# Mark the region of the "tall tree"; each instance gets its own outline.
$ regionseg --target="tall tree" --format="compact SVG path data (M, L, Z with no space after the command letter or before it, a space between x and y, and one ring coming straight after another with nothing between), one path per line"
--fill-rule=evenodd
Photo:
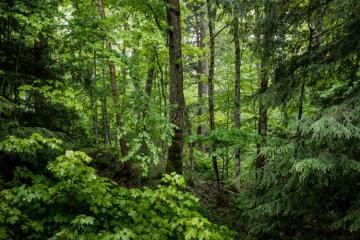
M234 127L238 129L240 128L240 97L241 91L240 87L241 75L241 51L240 47L239 24L239 19L238 12L236 7L235 5L233 20L233 26L235 57L235 79L234 102ZM241 162L241 155L240 148L237 147L235 150L235 174L236 178L239 178L240 174Z
M174 134L172 138L172 142L168 154L168 159L166 167L166 172L171 172L182 173L183 153L183 130L185 125L184 122L184 114L185 102L183 90L183 77L182 56L181 37L182 39L181 26L181 13L179 0L166 0L167 19L169 28L168 29L169 58L170 76L170 102L171 106L170 115L170 122L175 125Z
M91 106L93 109L92 119L94 136L95 136L95 141L97 145L99 143L98 132L98 111L97 98L94 87L93 86L91 93ZM97 68L96 57L96 52L94 49L93 66L93 85L97 84L96 83L97 75L96 66Z
M113 61L109 59L109 71L111 83L111 89L113 102L116 114L116 126L119 130L122 126L122 118L120 105L119 98L118 88L117 84L116 75L115 65ZM106 19L104 0L98 0L98 2L99 12L102 19ZM123 156L127 154L127 146L125 140L121 138L119 141L121 152ZM106 39L105 44L108 51L111 52L112 50L112 45L110 40Z
M311 0L308 5L307 22L309 32L308 33L308 45L307 50L309 54L316 48L319 46L321 40L319 36L321 36L323 17L323 10L320 0ZM298 104L297 126L296 129L296 138L295 157L298 157L298 152L301 142L300 143L301 133L300 129L301 125L301 121L303 117L303 107L305 99L305 95L306 81L308 77L304 77L301 82L300 86L300 90ZM319 10L313 11L314 8Z
M104 136L105 144L110 145L111 145L111 141L110 126L109 116L107 106L107 100L106 96L104 92L102 92L101 101L102 119L103 124ZM106 82L105 71L105 67L103 64L102 69L102 78L104 89L106 89Z
M204 9L202 4L198 3L197 9L196 24L196 42L198 49L202 50L201 55L198 60L196 70L197 74L198 88L198 105L199 103L198 112L198 117L201 119L203 115L207 113L207 109L205 101L206 97L208 93L208 84L204 81L207 74L207 60L205 50L206 26L206 11L202 10ZM197 130L197 135L205 135L206 131L205 124L200 123Z
M210 48L210 52L209 69L208 78L209 94L208 98L209 110L209 118L210 130L213 131L215 130L215 122L214 99L214 84L215 58L215 39L216 35L214 32L214 22L216 11L213 5L213 0L207 0L208 25L210 41L209 48ZM212 157L212 162L214 174L216 179L217 185L218 190L221 190L221 186L216 154L216 146L215 141L212 141L211 153Z
M258 133L260 137L260 142L257 143L257 149L256 168L261 168L264 166L266 159L264 155L260 153L261 148L266 145L266 140L268 128L268 116L267 105L265 99L265 92L267 91L269 82L269 66L271 54L273 34L274 29L273 28L273 8L271 0L265 0L264 5L264 15L262 23L263 30L262 32L263 38L261 44L261 55L260 59L261 61L259 78L260 76L260 85L259 92L260 96L259 103L259 108Z

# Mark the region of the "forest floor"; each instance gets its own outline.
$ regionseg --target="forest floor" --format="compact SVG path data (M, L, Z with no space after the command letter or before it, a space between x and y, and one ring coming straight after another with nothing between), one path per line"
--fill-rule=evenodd
M221 199L218 198L218 191L215 185L212 181L197 181L188 189L191 193L199 198L202 207L200 211L206 217L211 221L217 224L227 226L228 228L237 232L244 233L245 231L244 227L241 225L241 221L237 207L234 201L235 197L239 195L224 186L221 192Z

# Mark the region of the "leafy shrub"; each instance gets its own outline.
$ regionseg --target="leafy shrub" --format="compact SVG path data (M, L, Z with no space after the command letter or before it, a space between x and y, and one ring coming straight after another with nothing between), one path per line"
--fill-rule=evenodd
M140 189L128 189L118 186L107 178L99 177L93 168L86 165L91 162L91 158L82 152L67 151L64 155L58 157L54 160L49 162L47 168L50 176L37 175L23 167L18 167L14 176L19 184L11 188L2 190L0 194L0 239L232 239L232 233L226 228L217 226L211 223L197 212L198 200L193 196L185 191L185 182L183 178L177 175L166 175L163 180L163 184L153 190L148 188Z

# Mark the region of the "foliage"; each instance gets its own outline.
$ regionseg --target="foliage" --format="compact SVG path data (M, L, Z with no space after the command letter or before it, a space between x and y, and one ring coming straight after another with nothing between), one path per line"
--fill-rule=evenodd
M289 236L293 232L301 233L301 239L315 238L322 240L324 235L335 236L334 232L341 235L346 239L356 239L358 235L359 223L358 206L359 196L355 193L358 186L354 186L354 182L358 182L359 170L359 163L356 158L357 152L354 147L357 143L359 126L356 118L350 120L341 116L359 115L359 108L351 109L344 106L354 101L358 101L357 96L356 98L332 108L328 109L315 118L308 120L307 125L302 126L303 143L299 150L298 157L294 156L294 144L290 145L270 147L263 152L268 158L268 162L255 186L253 209L249 213L251 225L250 231L258 235L266 235L275 238ZM288 226L288 222L297 222L297 225ZM335 121L335 124L327 125L327 121ZM315 228L312 223L318 223ZM338 208L339 204L343 207ZM345 112L340 111L342 108Z
M54 239L182 239L232 239L232 233L225 228L216 226L197 213L198 200L188 193L184 192L185 182L183 178L177 175L166 175L162 181L168 186L160 185L154 190L148 188L140 189L127 189L119 186L105 178L98 176L93 168L86 166L92 159L82 152L67 151L65 155L60 156L49 163L47 168L51 177L33 174L25 168L17 168L15 177L27 183L1 190L0 213L1 239L20 238L44 239L44 237Z
M174 28L168 24L167 10L171 1L147 0L46 0L8 0L0 3L0 239L232 239L236 236L226 228L212 223L198 212L203 212L211 219L237 230L241 239L328 240L360 240L360 166L359 162L360 118L360 0L256 0L180 0L182 46L177 46L182 52L183 84L186 107L186 122L181 129L186 139L183 152L184 158L183 171L192 187L185 186L184 178L178 175L166 175L161 179L176 125L171 124L170 113L177 106L168 104L175 92L170 92L169 37ZM211 40L214 40L214 93L209 97L207 69ZM209 99L214 101L214 131L210 131ZM236 92L240 92L240 128L236 122ZM216 193L212 190L217 170L221 183ZM208 18L207 5L213 10L214 18ZM215 38L209 39L209 26L213 27ZM240 66L240 86L235 81ZM186 191L190 190L200 196L201 201ZM101 12L100 2L104 4L105 17ZM234 44L240 40L240 53Z
M242 212L247 215L249 231L255 238L278 239L359 239L359 233L359 173L359 150L358 146L359 134L359 78L355 75L359 68L353 66L358 60L357 48L348 49L350 42L356 41L351 25L359 19L352 14L359 8L357 1L349 1L345 3L341 1L327 2L321 5L320 1L310 1L307 6L304 2L305 17L289 20L288 24L293 27L291 31L306 39L306 33L311 35L306 44L288 40L286 42L288 48L307 49L301 53L287 54L287 58L274 61L279 65L275 68L273 83L267 94L271 99L267 103L277 108L283 100L289 114L295 110L297 120L273 132L268 139L268 146L263 148L260 153L267 159L265 166L254 173L250 181L251 187L248 191L252 204L242 207ZM342 23L333 29L336 24L331 16L334 9L341 9L335 18ZM311 36L312 31L322 31L322 36ZM298 11L290 2L289 9L294 13ZM335 46L343 46L342 50L332 48ZM336 71L329 71L332 67ZM338 54L344 54L341 58ZM336 57L331 57L334 53Z

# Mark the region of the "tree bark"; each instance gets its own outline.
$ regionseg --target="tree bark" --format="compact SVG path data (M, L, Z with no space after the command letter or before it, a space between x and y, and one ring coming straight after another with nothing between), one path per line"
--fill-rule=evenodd
M174 134L171 145L169 149L166 170L167 173L175 172L182 175L183 151L183 140L184 118L184 111L185 101L183 91L183 75L182 60L181 37L181 28L180 5L179 0L166 0L167 17L169 28L168 32L169 50L170 81L170 102L171 106L170 115L170 122L175 125Z
M208 24L210 40L210 54L209 71L208 78L209 94L208 98L209 110L209 118L210 130L213 132L215 129L215 123L214 100L214 81L213 83L214 78L215 56L215 46L214 25L214 21L215 15L211 0L207 0L208 20ZM220 192L221 186L219 173L216 154L216 145L214 141L212 141L211 153L212 159L213 169L215 177L217 183L217 187Z
M234 32L234 36L235 58L235 82L234 103L234 127L238 129L240 129L240 98L241 90L240 86L241 76L241 58L239 28L239 20L236 12L235 11L234 16L233 27ZM241 153L240 148L237 147L235 150L235 174L236 178L240 178L241 162Z

